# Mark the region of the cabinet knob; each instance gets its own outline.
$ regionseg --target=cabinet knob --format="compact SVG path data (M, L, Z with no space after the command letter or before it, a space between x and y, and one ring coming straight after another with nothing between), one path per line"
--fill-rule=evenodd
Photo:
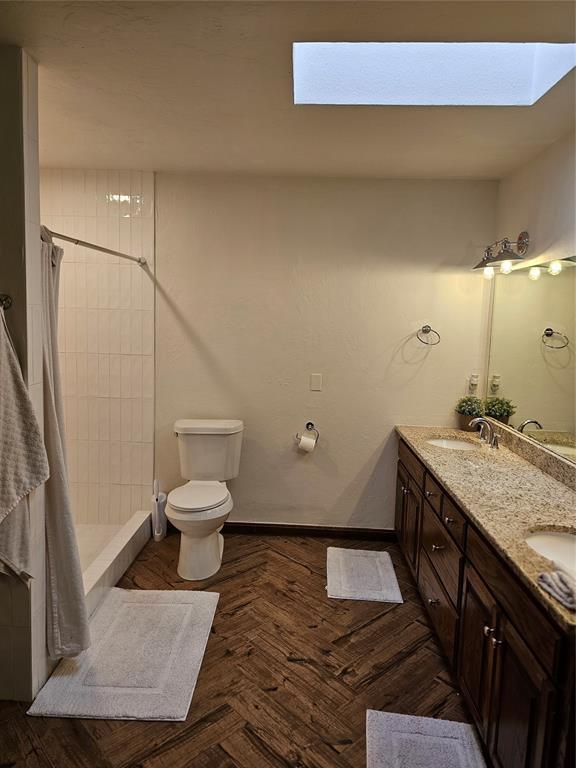
M485 637L490 637L496 632L495 628L492 628L487 625L485 625L483 629L483 633Z
M409 494L410 493L410 489L406 487L402 487L402 492L405 496Z
M447 515L444 519L445 524L448 525L452 524L455 522L454 518L452 518L448 516Z
M432 548L431 546L433 552L441 551L445 549L445 547L444 545L440 545L432 544Z
M440 602L440 600L435 598L428 598L427 601L430 606L438 605Z
M438 495L438 493L427 490L425 492L426 497L429 498L433 497Z
M496 649L497 648L503 644L503 641L494 637L491 639L492 647Z

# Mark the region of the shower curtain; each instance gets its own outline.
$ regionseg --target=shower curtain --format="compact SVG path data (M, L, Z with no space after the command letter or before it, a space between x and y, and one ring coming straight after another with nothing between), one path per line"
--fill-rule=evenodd
M57 340L59 279L63 250L52 243L51 232L42 226L41 239L43 309L44 439L51 474L45 485L47 596L47 641L50 657L57 658L77 655L90 644L87 614L81 569L70 501L64 443L65 439Z

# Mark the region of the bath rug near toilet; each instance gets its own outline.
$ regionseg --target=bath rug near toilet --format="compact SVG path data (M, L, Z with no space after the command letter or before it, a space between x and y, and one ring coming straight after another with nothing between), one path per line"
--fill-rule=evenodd
M368 710L366 722L367 768L486 768L480 747L473 726L457 722Z
M402 603L403 600L390 556L387 552L329 547L327 551L327 593L330 598L376 601Z
M213 621L219 594L210 592L170 590L162 591L128 590L115 588L109 592L90 622L92 646L76 658L63 659L49 679L28 711L29 715L79 718L182 721L186 719Z

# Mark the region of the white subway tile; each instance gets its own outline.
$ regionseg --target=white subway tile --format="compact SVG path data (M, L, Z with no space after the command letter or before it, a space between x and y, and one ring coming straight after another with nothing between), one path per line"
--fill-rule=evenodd
M150 355L148 356L142 356L142 396L146 398L154 398L154 357Z
M143 442L143 424L142 420L143 416L142 409L142 400L137 398L129 400L131 407L131 428L130 433L132 442Z
M109 348L111 354L119 354L121 351L121 310L117 309L110 309L109 312L110 327Z
M141 398L143 395L143 357L138 355L133 355L130 359L131 365L130 388L130 396Z
M134 265L124 263L119 265L120 275L120 289L119 302L121 308L128 309L131 307L131 274L134 269Z
M99 372L98 363L98 354L87 354L87 368L88 390L88 395L96 397L98 394Z
M109 479L110 483L119 485L121 482L121 457L120 442L109 442L110 462L110 475Z
M78 410L77 433L78 440L88 440L90 435L89 426L89 414L88 397L78 397Z
M109 311L105 309L100 309L98 316L98 352L103 353L109 353L110 349L110 315Z
M134 396L132 392L132 368L131 357L128 355L121 355L121 398L127 398Z
M110 399L107 397L98 397L98 418L99 440L105 442L105 448L110 440Z
M142 217L150 218L154 218L154 174L151 172L142 172Z
M99 481L99 443L95 441L90 441L88 446L89 454L89 468L88 472L90 485L96 485Z
M99 398L108 398L110 395L110 358L108 354L98 354L98 394Z
M113 441L121 441L121 407L123 401L118 398L110 398L110 439Z
M143 341L142 337L143 333L143 320L142 311L138 310L133 310L130 314L130 353L141 355L143 352Z
M98 397L89 397L88 402L89 435L89 441L97 441L99 438L98 406Z
M130 218L131 212L131 176L130 171L119 171L119 214L120 218Z
M142 320L142 355L154 355L154 315L152 310L145 310L141 312Z
M79 440L77 444L78 465L77 468L77 480L79 484L88 484L89 480L89 463L90 459L89 450L89 444L87 440Z
M153 398L146 397L141 400L142 406L142 441L147 443L149 442L153 442L154 434L154 415Z

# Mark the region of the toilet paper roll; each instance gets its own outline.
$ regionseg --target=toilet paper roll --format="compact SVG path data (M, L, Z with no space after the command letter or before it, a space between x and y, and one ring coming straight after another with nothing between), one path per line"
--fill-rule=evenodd
M308 435L304 434L299 436L297 441L298 449L304 452L312 452L316 446L316 438L312 435Z

